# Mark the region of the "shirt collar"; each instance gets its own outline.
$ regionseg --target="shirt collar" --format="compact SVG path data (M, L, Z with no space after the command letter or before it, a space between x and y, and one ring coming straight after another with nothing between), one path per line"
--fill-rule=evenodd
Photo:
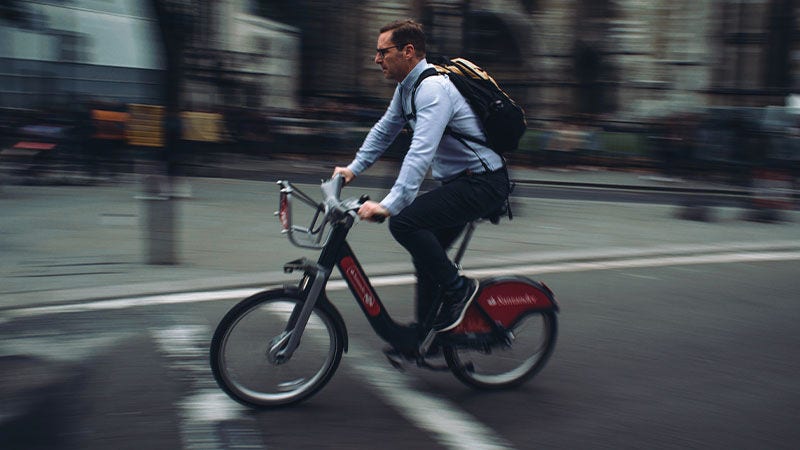
M403 80L400 84L404 90L410 90L418 78L422 73L429 65L424 57L419 62L409 73Z

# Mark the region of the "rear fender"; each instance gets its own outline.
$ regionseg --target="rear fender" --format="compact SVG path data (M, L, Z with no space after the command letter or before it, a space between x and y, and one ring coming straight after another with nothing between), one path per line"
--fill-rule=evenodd
M559 307L553 293L545 284L522 276L503 276L480 280L480 288L473 303L467 311L461 324L452 333L483 333L492 331L492 323L505 328L511 328L521 316L530 312L559 312Z

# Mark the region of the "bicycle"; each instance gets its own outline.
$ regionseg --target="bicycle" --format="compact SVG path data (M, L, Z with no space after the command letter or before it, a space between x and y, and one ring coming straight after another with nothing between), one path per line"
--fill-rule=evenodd
M431 328L439 305L435 305L423 324L400 325L391 318L346 239L358 218L356 211L368 197L340 199L344 179L338 175L320 185L325 200L317 202L287 181L280 181L279 217L283 231L294 246L320 250L317 262L303 257L285 264L284 272L302 271L303 275L298 284L256 293L231 308L220 322L213 336L210 351L211 368L219 387L233 399L247 406L261 408L298 403L314 395L330 381L349 345L345 321L324 292L334 266L338 268L373 330L397 351L385 352L394 366L400 368L409 362L426 369L451 372L466 385L481 389L498 389L516 386L531 378L541 370L553 352L556 340L558 305L552 292L545 284L520 276L510 275L481 280L479 292L458 327L446 333L437 333ZM303 227L292 224L295 197L316 210L310 214L310 226ZM454 261L459 265L477 224L473 221L466 228ZM443 355L446 365L429 362L431 353Z

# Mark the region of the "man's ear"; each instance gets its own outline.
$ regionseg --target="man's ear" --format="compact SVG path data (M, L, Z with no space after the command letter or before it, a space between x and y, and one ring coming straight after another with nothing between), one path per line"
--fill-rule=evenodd
M403 49L404 53L404 57L409 59L414 57L416 53L416 49L414 48L413 44L407 44Z

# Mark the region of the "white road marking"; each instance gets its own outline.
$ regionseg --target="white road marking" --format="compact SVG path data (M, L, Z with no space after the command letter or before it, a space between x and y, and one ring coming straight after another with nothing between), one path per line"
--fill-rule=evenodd
M246 414L247 409L229 399L215 384L208 365L207 357L210 329L202 325L177 325L169 328L150 330L152 335L160 350L167 358L171 370L175 371L182 380L189 384L188 394L177 403L180 419L180 433L184 448L191 450L229 450L249 448L264 448L257 422Z
M68 363L73 363L85 360L96 355L100 354L126 340L136 336L134 331L117 331L115 332L107 332L99 335L94 333L67 334L52 332L46 332L32 336L5 336L0 347L0 351L9 354L17 354L32 355L49 360Z
M800 260L800 251L791 251L789 252L775 252L727 253L704 255L674 256L666 256L617 260L584 262L572 262L556 264L518 266L508 269L484 269L465 271L470 275L478 277L500 276L509 274L532 275L548 273L561 273L587 271L651 267L708 264L779 261Z
M734 252L694 255L645 257L592 261L518 265L514 266L505 266L494 269L477 269L464 271L471 276L484 277L514 274L531 276L549 273L564 273L586 271L686 265L800 260L800 251L762 251L742 252ZM227 300L242 299L270 287L268 287L153 295L79 303L10 309L0 313L5 320L51 314L112 310L139 307ZM413 274L374 277L370 279L373 287L406 285L416 282ZM327 290L340 290L348 288L344 280L331 280L327 286Z
M476 450L496 450L514 448L511 444L488 427L453 403L432 393L421 392L410 383L409 378L383 365L376 365L375 361L384 361L376 357L375 352L364 351L351 341L347 358L355 358L355 363L348 366L370 385L379 396L419 429L425 430L433 436L439 444L451 449Z

